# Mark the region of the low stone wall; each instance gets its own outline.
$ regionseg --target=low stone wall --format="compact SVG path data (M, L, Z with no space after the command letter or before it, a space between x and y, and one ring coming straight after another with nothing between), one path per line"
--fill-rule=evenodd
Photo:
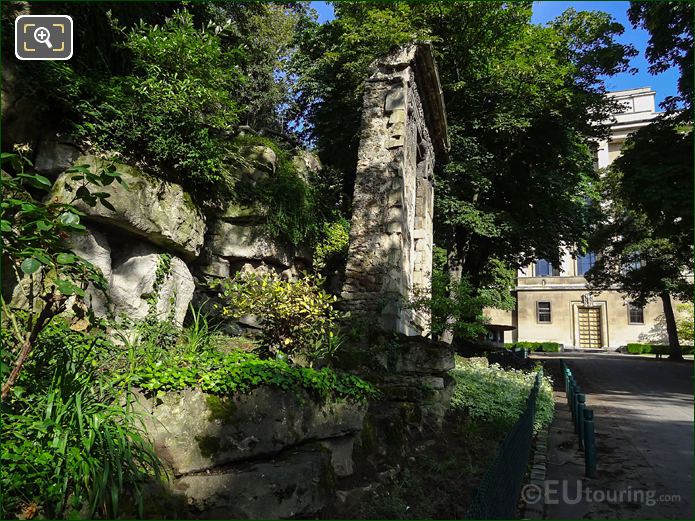
M287 391L272 387L260 387L247 394L221 398L195 389L168 393L161 397L148 398L140 394L137 402L139 410L144 413L144 424L157 453L172 475L170 493L183 497L189 509L187 516L209 518L283 518L311 514L320 510L333 496L336 477L348 476L353 472L352 452L355 438L361 430L366 412L366 405L346 401L317 403L303 390Z

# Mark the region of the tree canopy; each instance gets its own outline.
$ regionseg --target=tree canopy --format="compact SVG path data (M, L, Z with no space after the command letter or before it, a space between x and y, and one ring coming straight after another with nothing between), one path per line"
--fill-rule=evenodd
M662 301L672 357L680 358L679 341L671 297L692 302L693 290L692 272L693 246L693 187L692 81L693 67L692 4L671 2L659 3L633 2L628 13L633 24L647 29L651 35L646 53L652 73L662 72L671 66L678 66L680 73L679 96L668 98L663 105L668 110L648 125L628 136L620 155L611 166L603 181L604 187L602 217L591 238L592 249L600 252L595 265L588 275L589 282L598 289L616 285L640 305L659 297ZM684 104L685 110L677 110L679 104Z

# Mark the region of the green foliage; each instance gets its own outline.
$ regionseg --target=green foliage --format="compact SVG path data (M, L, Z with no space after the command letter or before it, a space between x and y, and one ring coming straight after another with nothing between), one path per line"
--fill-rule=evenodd
M678 336L681 341L692 343L695 335L693 304L691 303L682 303L677 305L678 316L676 321Z
M498 365L464 359L457 357L456 368L449 373L456 379L456 388L452 401L452 407L456 409L465 409L471 417L479 421L492 423L504 430L509 430L525 409L528 396L535 381L536 371L528 372L511 369L503 369ZM538 397L535 424L536 432L551 423L553 417L554 407L551 379L544 374Z
M639 343L628 343L626 346L626 351L630 354L645 354L670 355L670 346L666 345L662 345ZM693 354L693 346L682 346L681 350L682 354Z
M346 258L349 245L349 237L350 223L346 218L341 218L335 221L323 223L322 237L314 249L313 261L314 269L320 272L330 266L342 263Z
M132 379L133 384L152 392L174 391L194 387L215 395L226 396L237 393L246 393L258 387L267 385L290 391L303 388L316 399L326 401L343 400L364 401L375 396L377 392L372 385L357 377L347 373L337 372L325 367L320 370L292 365L283 359L261 359L257 354L238 350L233 350L226 354L211 350L165 356L156 361L144 362L136 371Z
M658 2L632 1L628 13L629 18L634 27L640 27L648 31L650 35L645 55L650 64L649 71L654 74L662 72L673 66L678 66L680 74L678 84L679 96L667 98L663 104L668 111L678 110L678 105L682 103L686 107L677 117L692 121L693 81L694 74L693 53L693 5L689 2Z
M211 23L221 26L230 25L224 34L224 42L244 50L239 66L246 79L235 93L235 97L240 107L240 121L257 129L263 128L283 130L286 107L293 102L289 92L291 79L287 73L287 63L294 51L294 40L297 27L307 21L307 5L298 3L253 2L228 2L195 6L199 9L205 9L204 17L210 19Z
M241 317L247 315L257 315L261 321L263 351L265 355L285 353L296 359L304 357L313 363L319 362L326 355L332 355L337 348L334 337L337 333L337 324L338 312L332 308L337 298L325 292L321 287L322 279L312 275L306 275L297 281L284 281L277 275L237 274L234 278L223 281L221 288L224 301L223 314L230 317Z
M461 340L475 340L486 333L484 308L511 309L514 303L511 291L514 286L514 272L506 267L496 259L491 259L480 278L481 284L476 287L469 276L463 276L457 280L445 270L446 254L441 248L435 248L433 259L433 270L429 294L420 290L415 291L414 297L408 305L414 309L430 312L430 332L439 337L446 333L451 333Z
M242 135L234 139L233 145L241 156L253 146L264 146L270 148L277 157L277 167L274 173L256 182L240 183L237 188L237 198L242 204L259 207L266 217L265 224L267 230L271 235L281 237L294 245L310 244L316 239L319 229L314 190L310 184L300 177L289 153L278 145L271 139L259 136Z
M166 335L162 335L162 328L145 321L134 324L127 322L119 336L128 355L120 367L124 382L154 393L159 393L197 387L208 393L221 396L227 396L237 393L245 393L264 385L271 385L288 391L304 389L317 400L345 400L364 401L378 394L372 385L351 374L334 371L328 368L316 369L292 365L283 355L273 359L262 359L258 354L259 346L254 342L244 338L231 338L223 336L209 322L208 316L202 311L192 309L193 322L182 331L173 329L171 333L165 328Z
M90 334L71 331L63 321L53 321L39 336L35 352L8 400L2 403L2 449L0 453L0 479L3 489L2 518L33 511L49 518L72 517L80 513L88 518L95 516L114 518L121 512L121 499L126 495L138 504L142 515L142 486L158 476L161 466L143 432L140 418L131 410L129 389L121 384L106 371L109 361L120 354L120 350L98 332ZM11 347L3 336L2 361L6 369Z
M122 29L122 45L130 59L127 74L98 77L81 76L65 65L63 81L76 89L76 108L81 117L74 129L75 135L101 150L120 152L127 159L144 162L161 176L180 183L200 201L206 202L227 197L232 193L234 172L241 160L229 146L227 136L238 122L239 108L233 94L244 81L238 66L243 54L242 49L224 47L214 27L196 28L192 16L186 9L176 12L161 25L150 25L142 21L129 29Z
M534 342L520 341L522 342L510 343L505 343L504 347L508 349L513 349L517 348L522 349L526 349L531 352L535 351L548 352L560 352L560 344L555 342Z

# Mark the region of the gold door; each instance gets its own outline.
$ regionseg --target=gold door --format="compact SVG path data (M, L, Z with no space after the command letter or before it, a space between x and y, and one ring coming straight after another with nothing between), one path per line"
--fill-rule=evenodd
M601 340L601 316L599 308L580 307L578 310L579 330L579 346L582 348L600 348L602 343Z

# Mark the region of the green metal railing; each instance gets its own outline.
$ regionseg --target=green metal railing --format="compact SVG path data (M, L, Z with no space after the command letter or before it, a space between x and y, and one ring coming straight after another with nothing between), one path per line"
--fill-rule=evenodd
M528 397L525 410L501 444L495 459L493 463L484 476L466 514L466 519L509 519L517 517L519 496L529 460L533 436L537 398L542 378L542 370L537 373L535 383Z
M582 393L579 384L577 383L571 370L562 359L561 364L568 406L570 410L574 426L574 430L578 437L579 448L584 451L585 467L585 473L588 478L592 478L596 477L596 466L597 462L596 449L594 417L593 410L586 406L586 394Z

